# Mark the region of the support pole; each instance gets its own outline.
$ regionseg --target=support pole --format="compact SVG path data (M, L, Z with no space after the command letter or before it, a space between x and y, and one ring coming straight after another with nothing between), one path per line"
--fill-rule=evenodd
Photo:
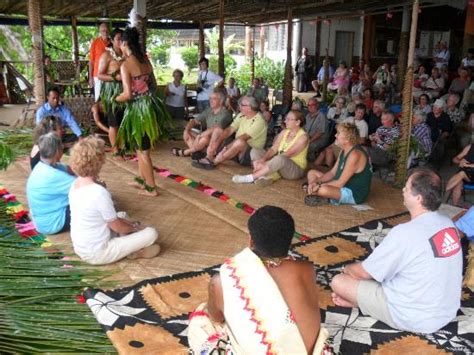
M397 160L395 182L397 186L401 187L405 184L407 173L410 150L412 112L413 106L412 92L413 82L413 66L415 46L417 32L417 28L419 4L419 0L413 0L412 16L407 65L407 70L404 83L403 93L403 97L400 138L398 143L399 145L397 152Z
M251 27L251 33L250 31L251 36L250 51L250 59L251 77L252 82L255 77L255 27Z
M315 49L315 54L316 59L315 61L316 67L316 71L317 73L321 65L321 48L320 50L321 44L321 25L322 23L318 17L315 28L316 26L316 30Z
M410 31L409 33L410 27L410 12L409 6L404 6L403 11L402 24L399 45L399 53L397 65L397 86L399 91L401 91L403 86L403 81L406 71L407 62L408 46Z
M199 60L204 57L205 57L205 49L204 30L204 25L202 21L199 21L199 56L198 60Z
M225 72L224 49L224 0L220 0L219 13L219 27L218 50L218 71L219 75L223 78L225 78Z
M262 58L264 57L265 45L265 28L264 26L260 26L259 37L259 57Z
M146 0L134 0L133 3L134 4L134 8L139 16L140 16L140 21L138 21L137 29L139 33L140 36L139 41L140 39L140 44L144 53L146 53L146 42L147 34L146 21L146 17L147 13L146 12L147 8L146 7Z
M363 47L363 56L365 63L369 63L371 58L372 50L372 35L373 23L373 19L372 15L365 15L364 20L364 26Z
M466 10L466 17L464 30L463 47L463 55L465 55L470 48L474 48L474 1L470 0L468 3Z
M292 83L293 70L292 65L292 31L293 27L292 8L288 6L287 21L287 56L286 60L285 69L283 89L283 105L290 107L292 100L292 92L293 88Z
M250 62L251 56L251 50L252 34L252 30L250 26L245 26L245 57L246 61Z
M46 96L45 87L44 63L43 40L43 32L42 25L43 27L41 0L28 0L28 15L29 25L32 36L33 57L34 65L34 97L36 98L37 106L41 106L45 102Z
M80 70L79 49L78 37L77 26L77 19L74 15L71 19L72 38L73 52L73 61L75 66L76 72L76 79L80 79ZM80 85L78 85L80 91ZM79 93L82 94L82 92Z

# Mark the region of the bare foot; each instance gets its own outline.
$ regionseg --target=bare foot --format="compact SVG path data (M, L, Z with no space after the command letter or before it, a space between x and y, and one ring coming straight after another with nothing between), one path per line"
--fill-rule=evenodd
M131 181L126 183L128 184L126 185L142 190L146 189L145 188L144 186L135 181Z
M334 292L331 294L333 303L338 306L352 308L356 308L356 305L346 300L335 293Z
M160 253L161 247L157 244L153 244L150 246L142 249L127 256L127 258L132 260L140 258L152 258L156 256Z
M156 187L151 191L147 191L143 186L143 189L137 194L145 196L154 197L159 196L159 194Z

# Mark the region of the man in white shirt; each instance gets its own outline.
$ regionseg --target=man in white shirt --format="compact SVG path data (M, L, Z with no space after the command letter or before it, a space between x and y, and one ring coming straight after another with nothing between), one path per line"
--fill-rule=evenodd
M403 190L404 203L410 213L411 221L394 227L366 260L348 265L342 269L342 274L335 276L331 283L333 303L343 307L359 307L363 313L385 323L395 329L424 333L431 333L437 331L455 318L460 305L462 282L462 250L459 236L456 228L451 220L437 211L441 203L442 185L441 177L431 170L419 168L412 171Z
M357 129L358 129L360 138L359 143L359 144L364 145L367 143L368 135L368 125L364 118L366 113L366 108L365 104L362 103L356 104L355 115L354 117L351 116L345 119L343 122L348 122L356 125Z
M223 82L223 78L210 70L209 69L209 63L208 59L204 57L200 59L199 64L200 69L198 73L197 86L197 109L199 113L204 111L205 109L209 107L209 98L215 87L222 86Z

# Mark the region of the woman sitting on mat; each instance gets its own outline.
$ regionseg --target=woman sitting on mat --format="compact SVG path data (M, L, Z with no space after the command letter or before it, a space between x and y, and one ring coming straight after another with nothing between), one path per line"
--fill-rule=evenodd
M464 183L474 183L474 144L468 144L458 155L453 158L454 163L458 164L459 168L458 172L451 177L448 181L446 187L446 193L448 197L451 192L452 194L452 204L459 207Z
M139 222L132 222L126 219L126 212L116 212L110 193L101 185L95 182L105 161L104 142L100 139L90 136L75 144L71 154L71 167L78 177L71 187L69 194L69 198L71 213L71 237L75 253L85 262L96 265L110 264L125 257L133 259L138 258L150 258L158 255L160 249L159 245L155 244L158 234L155 228L142 226Z
M309 138L302 126L304 122L304 117L302 112L292 110L286 115L285 122L286 129L281 132L276 138L272 147L268 150L253 148L250 153L253 166L253 173L248 175L236 175L231 179L235 183L254 183L258 185L265 186L270 184L274 181L282 178L290 180L295 180L304 176L307 163L307 155Z
M337 127L336 141L335 142L342 150L333 168L326 173L316 170L309 170L308 175L307 195L305 198L305 204L312 206L316 206L325 203L329 198L332 204L359 204L365 201L369 193L370 189L372 175L372 171L367 153L359 144L359 133L357 127L351 123L340 123Z
M40 153L38 143L39 139L41 136L50 132L54 132L57 136L61 138L64 134L63 127L60 118L53 116L48 116L43 119L35 129L33 133L33 140L34 144L31 151L30 156L30 165L32 170L40 160Z
M123 32L121 49L126 58L120 69L123 83L123 92L115 100L119 102L126 102L124 117L119 129L117 141L120 145L129 145L136 148L138 160L138 168L140 176L135 180L143 190L140 194L157 197L158 193L154 177L153 168L150 151L155 142L165 135L165 126L170 124L171 120L170 116L161 100L155 94L156 85L153 76L153 68L143 52L139 42L139 32L134 28L128 28Z

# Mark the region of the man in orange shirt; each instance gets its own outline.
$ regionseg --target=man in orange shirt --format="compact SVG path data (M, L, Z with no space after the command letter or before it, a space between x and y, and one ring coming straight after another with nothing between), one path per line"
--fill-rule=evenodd
M105 51L105 49L108 45L110 40L109 37L109 29L107 23L103 22L99 24L99 32L100 36L93 40L91 44L90 50L89 69L89 86L94 88L94 96L96 101L98 101L100 94L100 81L97 76L98 75L99 61L100 57Z

